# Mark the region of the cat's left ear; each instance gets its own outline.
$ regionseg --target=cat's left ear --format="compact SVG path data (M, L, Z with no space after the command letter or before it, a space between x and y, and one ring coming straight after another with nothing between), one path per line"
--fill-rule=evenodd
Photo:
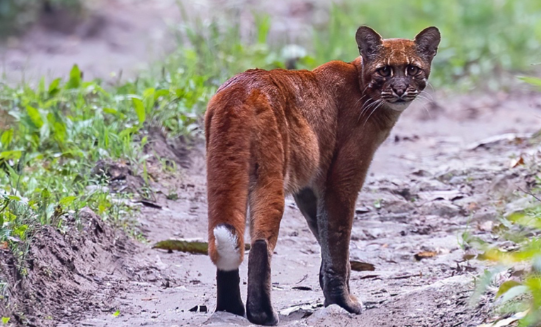
M360 55L366 60L372 60L376 58L382 44L382 39L380 35L375 31L371 28L367 26L362 26L357 29L356 35L356 40L358 47Z
M427 28L422 31L416 36L414 40L417 46L418 51L423 55L429 58L430 60L436 55L439 43L440 43L441 37L439 30L433 26Z

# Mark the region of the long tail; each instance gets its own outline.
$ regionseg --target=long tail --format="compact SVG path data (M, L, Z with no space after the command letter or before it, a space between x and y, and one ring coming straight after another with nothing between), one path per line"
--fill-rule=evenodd
M207 172L209 256L219 270L228 271L238 269L244 257L244 238L249 182L250 140L249 120L250 110L232 106L221 107L209 105L205 121L205 127L207 147Z

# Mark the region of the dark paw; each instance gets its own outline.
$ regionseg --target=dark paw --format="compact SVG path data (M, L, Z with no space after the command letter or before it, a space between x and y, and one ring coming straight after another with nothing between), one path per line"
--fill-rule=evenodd
M238 269L233 271L225 271L217 270L217 304L216 311L223 311L235 314L235 315L244 316L245 310L241 297L239 285L240 281L239 273Z
M279 320L277 313L271 307L266 309L257 308L259 309L251 309L249 305L247 308L247 317L250 322L255 324L269 326L273 326L278 324Z
M236 315L243 316L245 315L245 309L243 304L241 303L236 303L232 304L218 304L216 308L216 311L223 311L231 313Z
M356 314L360 314L362 311L362 304L357 300L355 296L350 295L346 295L338 297L328 298L325 299L325 304L324 302L325 307L326 307L332 304L335 304L341 307L350 313Z

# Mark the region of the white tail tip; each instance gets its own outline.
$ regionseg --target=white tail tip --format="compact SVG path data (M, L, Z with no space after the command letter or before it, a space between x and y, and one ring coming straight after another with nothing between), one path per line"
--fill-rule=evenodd
M215 243L216 249L218 253L218 260L216 261L216 265L219 270L226 271L230 271L238 269L241 263L241 259L240 250L238 244L238 239L236 235L227 227L223 225L220 225L214 228L213 232L215 239Z

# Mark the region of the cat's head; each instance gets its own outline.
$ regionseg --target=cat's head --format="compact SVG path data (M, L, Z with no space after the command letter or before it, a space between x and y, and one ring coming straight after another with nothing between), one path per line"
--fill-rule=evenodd
M402 39L382 39L380 35L368 26L360 26L356 34L356 39L362 60L361 85L364 95L369 96L371 100L380 102L388 108L399 111L403 110L425 89L430 72L432 59L436 55L441 36L437 27L428 27L419 33L414 40Z

